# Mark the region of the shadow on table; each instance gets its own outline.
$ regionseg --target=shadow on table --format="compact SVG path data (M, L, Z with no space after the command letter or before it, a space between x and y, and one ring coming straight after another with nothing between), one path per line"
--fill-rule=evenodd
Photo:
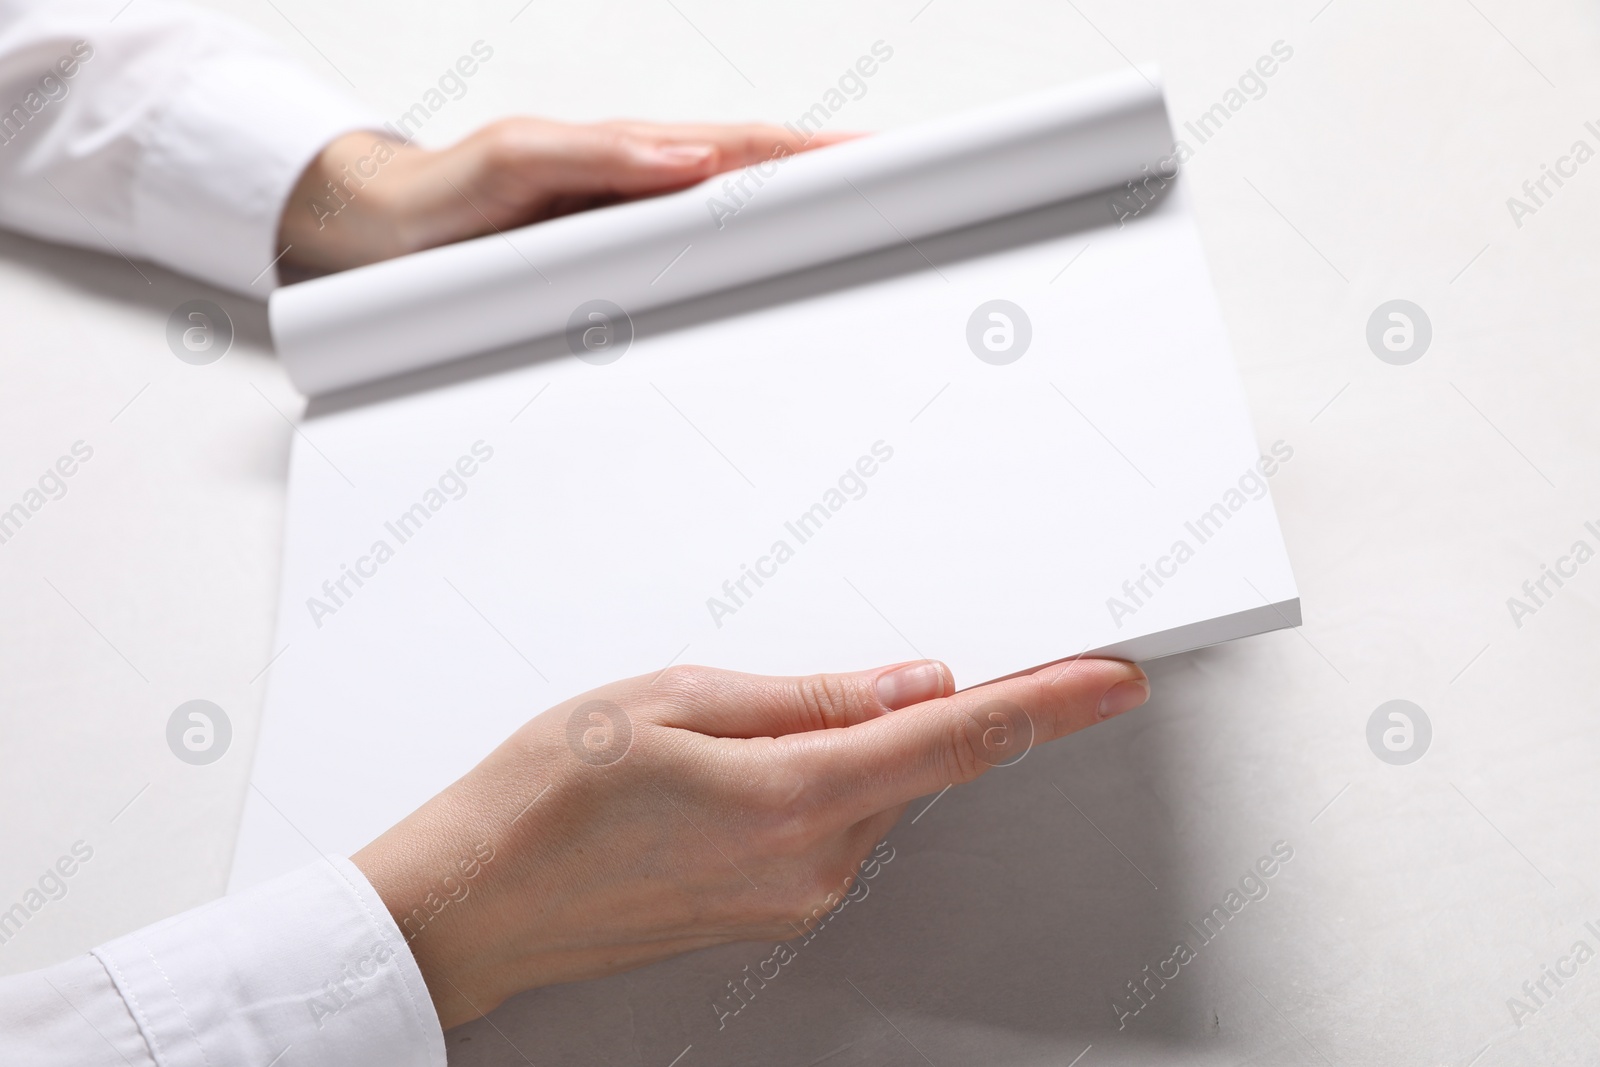
M212 300L226 311L234 326L235 344L270 352L272 348L264 300L268 291L263 280L260 302L232 293L142 260L126 260L109 248L103 252L55 244L0 230L0 261L22 265L27 270L48 275L68 286L113 304L150 309L164 319L181 304L196 299Z

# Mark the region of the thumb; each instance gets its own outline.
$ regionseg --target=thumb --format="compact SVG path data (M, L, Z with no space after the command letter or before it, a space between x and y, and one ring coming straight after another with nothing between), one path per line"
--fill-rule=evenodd
M917 660L859 672L788 677L754 675L696 667L670 668L650 688L668 689L667 710L658 720L661 724L726 738L774 737L804 732L847 728L892 712L954 693L954 678L948 666L936 660Z

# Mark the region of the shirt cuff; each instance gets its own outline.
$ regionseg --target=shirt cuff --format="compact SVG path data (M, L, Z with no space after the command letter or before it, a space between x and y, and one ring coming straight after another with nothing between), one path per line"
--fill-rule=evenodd
M268 1064L293 1047L296 1067L446 1067L443 1034L420 971L381 899L358 869L346 859L328 856L324 861L112 941L95 949L160 1067L215 1067L219 1064Z
M146 1042L102 963L91 955L84 954L44 970L0 978L0 1063L42 1067L53 1064L71 1064L75 1067L157 1067Z
M283 249L276 245L280 218L295 183L323 147L342 134L381 126L375 115L350 96L302 69L292 58L273 49L232 42L208 58L200 58L155 117L134 175L132 209L137 245L154 261L263 301L279 282L276 265Z

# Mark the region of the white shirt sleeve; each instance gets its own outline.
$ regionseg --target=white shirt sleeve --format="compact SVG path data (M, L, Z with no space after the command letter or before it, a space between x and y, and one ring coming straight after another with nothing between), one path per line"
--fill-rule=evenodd
M86 955L46 970L0 979L0 1063L45 1067L205 1067L287 1065L298 1067L446 1067L443 1035L422 976L399 930L371 885L349 860L330 857L282 878L208 904L102 945Z
M63 0L0 0L0 226L129 258L149 260L263 301L276 282L278 220L294 183L321 148L342 133L381 126L373 114L340 87L312 75L274 43L234 21L162 0L138 0L116 13L116 4Z

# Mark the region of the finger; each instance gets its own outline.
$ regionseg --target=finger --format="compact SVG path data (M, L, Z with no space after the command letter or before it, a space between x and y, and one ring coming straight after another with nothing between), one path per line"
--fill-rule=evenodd
M782 739L801 774L816 789L823 805L836 808L835 817L852 820L977 777L992 767L1015 763L1034 745L1059 738L1144 703L1149 693L1148 679L1136 665L1116 660L1074 659L1030 674L971 689L890 715L871 718L844 729L793 735Z
M782 127L753 125L719 125L671 126L631 123L576 125L524 118L502 121L486 128L466 141L480 151L486 170L545 199L574 201L642 196L683 188L715 174L843 140L848 134L803 134Z
M799 131L788 127L759 124L659 124L622 122L609 124L613 128L644 141L662 144L713 145L718 151L718 165L712 172L750 165L771 159L840 143L863 135L852 131Z
M441 236L423 238L424 245L541 220L625 200L680 190L727 170L846 139L850 134L803 134L774 126L658 126L641 123L575 125L524 117L495 122L435 156L431 164L450 192L447 201L463 210ZM465 206L453 204L456 198L465 196Z
M481 152L481 165L492 184L495 180L545 198L631 197L656 193L692 184L724 168L717 162L722 151L717 144L701 140L665 140L646 137L607 125L574 125L531 119L515 119L491 125L469 139Z
M954 678L949 668L939 661L919 660L859 672L791 677L754 675L696 667L671 668L647 683L649 696L667 708L657 722L722 738L775 737L799 732L846 728L897 710L954 693Z

